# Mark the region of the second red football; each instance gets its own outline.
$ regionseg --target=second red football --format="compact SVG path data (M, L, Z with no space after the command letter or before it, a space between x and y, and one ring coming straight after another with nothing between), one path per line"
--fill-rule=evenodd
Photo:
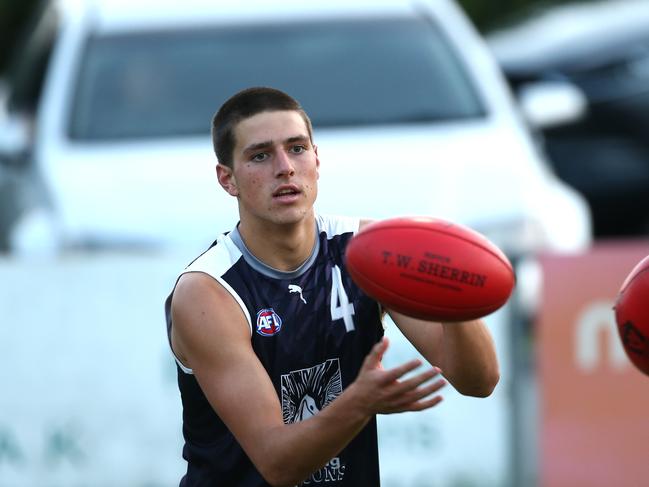
M615 312L615 318L619 334L626 353L633 364L644 374L649 375L649 255L643 259L633 268L624 281L618 293L614 308Z

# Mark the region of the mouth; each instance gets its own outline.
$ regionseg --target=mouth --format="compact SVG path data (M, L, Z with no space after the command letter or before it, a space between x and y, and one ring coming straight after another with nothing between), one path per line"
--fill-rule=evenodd
M301 192L297 187L293 186L282 186L273 192L272 196L277 199L284 200L289 200L299 195Z

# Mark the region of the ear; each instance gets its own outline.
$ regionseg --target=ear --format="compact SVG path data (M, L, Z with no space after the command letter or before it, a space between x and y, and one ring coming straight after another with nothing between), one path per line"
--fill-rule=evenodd
M218 181L225 191L232 196L238 196L239 192L233 172L231 168L220 163L216 165L216 172Z
M318 176L319 179L319 171L320 163L317 149L318 149L316 145L314 145L314 151L316 158L316 168Z

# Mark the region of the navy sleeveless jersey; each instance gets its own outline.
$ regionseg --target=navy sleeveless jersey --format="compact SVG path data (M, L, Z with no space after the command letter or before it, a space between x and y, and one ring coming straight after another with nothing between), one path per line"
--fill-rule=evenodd
M358 229L359 220L318 216L316 217L318 234L312 254L302 266L293 272L283 272L266 266L247 250L237 230L220 236L209 249L189 265L183 272L203 272L213 277L229 291L241 307L250 327L252 346L274 384L281 406L285 423L303 420L317 413L337 397L356 377L366 355L383 334L380 306L353 283L344 265L344 250L349 240ZM184 487L196 486L255 487L268 486L225 425L211 407L191 371L178 362L178 381L183 407L184 458L188 461L187 472L179 484ZM379 474L376 423L374 418L338 455L300 484L304 486L334 486L379 487ZM168 334L172 326L170 312L172 293L166 303Z

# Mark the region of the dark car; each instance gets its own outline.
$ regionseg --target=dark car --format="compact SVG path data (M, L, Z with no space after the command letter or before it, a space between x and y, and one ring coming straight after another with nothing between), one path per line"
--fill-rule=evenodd
M544 129L542 133L546 150L559 177L581 192L589 202L592 211L595 237L616 237L645 236L649 234L649 211L646 206L649 196L649 3L645 0L611 0L613 1L571 4L553 8L516 25L488 34L488 40L514 91L520 93L528 83L543 80L567 81L577 86L587 98L587 116L571 123Z

